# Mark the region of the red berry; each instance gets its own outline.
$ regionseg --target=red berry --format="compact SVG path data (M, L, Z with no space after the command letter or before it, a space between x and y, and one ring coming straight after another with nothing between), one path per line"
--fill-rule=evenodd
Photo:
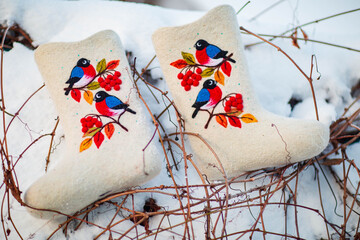
M183 80L187 81L189 79L189 75L185 75L183 78Z
M238 99L242 99L242 95L240 94L236 94L236 98Z
M122 80L121 79L118 79L115 81L117 85L118 83L119 85L122 84Z
M183 79L184 75L183 73L180 73L177 75L178 79Z
M201 74L202 73L202 69L201 68L197 68L196 71L197 74Z
M239 109L240 111L243 110L243 104L239 104L236 106L238 111Z
M191 79L190 78L187 82L188 85L192 85L193 84L193 80Z
M81 118L80 121L81 123L85 123L86 121L86 119L85 118Z
M92 120L92 118L93 117L89 116L87 117L86 118L87 123L88 122Z
M189 85L187 85L184 87L185 91L189 91L191 88L191 86Z
M96 127L100 128L102 126L102 122L98 121L97 121L95 125Z
M236 100L235 102L231 102L231 104L234 108L235 107L237 106Z
M90 121L86 124L88 128L91 128L93 125L94 124Z
M197 74L193 73L191 76L191 78L195 80L197 76Z
M120 77L121 75L122 74L118 71L115 71L114 76L116 77Z
M197 81L199 81L203 78L202 77L201 75L197 75L196 78Z
M226 101L225 104L225 106L227 106L231 107L232 104L231 101Z
M110 86L115 86L116 84L115 80L113 80L110 82Z
M243 100L242 99L238 99L235 101L239 104L243 103Z
M108 77L103 81L106 83L110 83L110 79Z
M199 81L195 80L194 80L192 85L196 87L197 86L199 85Z
M112 75L108 75L107 77L110 81L111 79L112 81L113 77Z
M98 120L96 119L98 118L93 117L95 118L92 118L91 122L95 124Z
M237 101L236 100L236 98L234 97L230 97L230 101L233 102Z
M100 85L101 88L105 88L106 84L107 86L106 82L101 82Z
M107 91L111 91L111 89L112 89L110 85L106 85L105 90Z
M83 127L82 130L83 133L85 133L89 130L88 129L87 127Z
M119 91L120 90L120 86L119 85L115 85L114 88L115 91Z
M228 106L225 106L224 108L225 112L230 112L231 110L232 109Z
M187 84L186 80L184 80L181 82L181 86L185 87Z
M101 77L99 77L98 80L99 83L101 83L105 80Z

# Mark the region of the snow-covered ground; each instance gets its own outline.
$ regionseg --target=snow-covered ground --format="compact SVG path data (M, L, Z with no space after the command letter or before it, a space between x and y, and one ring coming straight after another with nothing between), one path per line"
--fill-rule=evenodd
M194 21L203 15L206 10L223 3L228 3L238 10L247 2L238 0L216 1L202 0L190 1L199 11L169 9L147 5L113 1L88 1L0 0L0 23L17 23L30 34L36 45L56 41L75 41L83 39L101 30L111 29L118 33L126 49L136 55L138 69L145 67L155 54L151 39L152 32L161 27L180 25ZM311 56L315 53L321 78L314 82L320 116L320 121L329 125L342 114L344 109L354 100L350 94L351 87L360 79L360 53L318 43L299 41L300 50L291 45L291 39L278 39L273 42L290 55L306 73L310 72ZM312 97L308 82L287 58L274 48L266 44L261 44L245 50L250 74L258 97L265 108L280 115L306 119L315 119ZM249 30L256 33L278 35L295 26L338 13L358 8L360 4L358 0L339 1L333 0L289 0L281 1L268 11L254 19L262 11L278 1L270 0L252 0L238 15L239 24ZM7 111L14 114L30 94L44 84L34 60L34 52L19 44L15 44L13 49L4 55L4 90ZM42 134L51 132L55 124L57 115L46 89L43 89L27 104L8 132L9 149L14 161L31 142ZM358 11L303 27L309 38L353 48L360 49L360 11ZM19 184L23 192L37 179L44 174L45 162L49 147L49 139L42 139L28 150L16 167ZM46 239L57 227L59 222L55 220L42 220L33 217L12 198L11 216L24 239ZM342 191L332 178L328 170L324 167L325 175L319 174L326 218L331 222L340 226L343 222L343 212ZM298 183L297 204L320 210L319 192L314 167L310 166L299 175ZM298 226L301 239L319 239L328 237L323 219L314 211L297 207ZM259 211L259 206L229 211L227 222L227 234L251 228ZM269 204L263 214L266 231L284 234L285 229L283 206ZM147 193L135 195L135 209L141 210L145 199L151 197L157 200L157 204L167 209L178 208L178 200ZM108 224L115 212L111 206L104 205L89 216L89 220L104 227ZM83 224L78 230L69 232L68 239L92 239L102 231L98 227ZM51 158L50 169L61 159L65 139L60 125L57 131L55 139L57 146ZM143 187L171 185L172 181L168 176L164 161L161 174ZM157 239L181 239L184 228L180 226L169 231L160 233ZM348 147L347 156L360 167L360 142ZM296 227L293 207L289 207L287 233L296 236ZM352 213L349 218L347 231L353 237L356 231L359 215ZM194 221L195 234L199 240L204 236L204 219ZM153 78L163 76L156 60L150 67ZM194 169L189 168L189 182L196 185L201 183ZM184 170L174 171L176 180L179 185L185 185ZM130 220L113 228L118 232L124 232L134 224ZM159 113L164 108L163 104L157 105L149 94L149 100L153 111ZM356 171L352 170L349 177L353 185L358 186L359 176ZM150 228L156 228L162 219L159 215L150 220ZM292 110L288 103L292 96L302 101ZM235 194L244 190L244 185L234 184L230 193ZM252 36L243 35L244 45L259 41ZM8 239L18 239L9 221L5 220L5 226L12 229ZM170 221L173 226L184 219L178 218L162 222L162 227L167 227ZM263 184L270 180L265 178L248 184L247 188ZM160 89L167 90L166 82L160 79L156 84ZM342 165L331 167L342 178ZM278 203L283 196L279 190L273 197ZM192 196L203 197L203 190L193 191ZM60 230L52 239L66 239ZM281 236L267 234L265 239L281 239ZM350 109L349 114L360 107L359 101ZM165 123L169 132L174 132L173 124ZM255 233L253 239L263 238L262 233ZM179 167L183 169L180 150L178 156L180 162ZM135 229L127 236L136 237ZM289 185L293 188L296 184L294 179ZM145 231L142 227L138 227L139 234ZM0 240L5 238L0 230ZM359 212L359 206L355 206L355 210ZM103 239L107 239L109 235L103 235ZM330 179L329 185L324 177ZM127 207L132 208L130 200ZM335 232L329 227L330 234ZM316 78L320 74L314 71ZM239 235L228 238L236 239ZM120 237L114 233L113 237Z

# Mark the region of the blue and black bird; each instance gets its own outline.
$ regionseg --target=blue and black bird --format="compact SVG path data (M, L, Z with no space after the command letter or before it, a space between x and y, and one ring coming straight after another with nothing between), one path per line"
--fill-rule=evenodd
M87 85L93 80L96 75L96 72L94 68L90 63L90 60L84 58L80 58L82 59L79 59L76 65L72 70L69 79L65 82L70 85L67 87L65 91L65 95L68 95L70 91L71 91L73 87L83 87Z
M98 112L102 115L110 117L117 116L118 116L126 111L132 113L132 114L136 114L136 112L129 108L129 105L124 103L118 98L112 95L110 95L104 91L100 91L95 94L94 100L96 103L95 102L95 106Z
M233 59L226 56L228 52L229 51L225 51L214 45L210 44L206 41L202 39L201 39L196 42L194 46L196 49L196 53L195 53L197 61L202 65L209 66L216 66L222 62L223 62L226 57L228 62L229 61L234 63L237 62Z
M194 119L200 110L205 110L213 108L221 99L222 97L222 93L221 88L217 86L217 82L213 79L209 79L204 82L203 87L198 94L195 103L191 106L195 109L192 115L192 119L193 117Z

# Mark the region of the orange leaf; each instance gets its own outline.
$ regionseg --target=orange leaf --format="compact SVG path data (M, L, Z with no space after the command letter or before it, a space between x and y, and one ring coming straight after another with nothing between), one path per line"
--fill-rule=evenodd
M115 128L113 124L111 123L110 123L106 125L105 128L105 133L109 140L111 138L115 130Z
M235 127L241 128L241 122L239 118L234 116L229 116L228 118L230 125L234 126Z
M80 102L81 96L80 90L76 89L72 89L74 90L71 90L71 96L75 101Z
M93 93L90 91L85 91L83 95L84 98L86 102L88 102L91 106L93 102Z
M308 39L308 35L303 31L304 30L300 28L301 31L304 39L305 40L305 44L306 43Z
M232 68L230 63L226 61L221 65L221 69L225 75L226 74L229 78L231 73Z
M248 114L245 114L241 116L241 120L245 123L249 123L258 122L258 121L252 114L246 113Z
M297 28L294 33L289 37L291 37L293 46L294 46L300 49L300 46L298 44L297 39L298 41L297 32Z
M181 59L178 60L174 62L170 63L170 65L175 67L179 69L181 69L187 66L188 64L185 60Z
M217 115L216 117L216 121L225 128L227 128L228 123L226 117L222 115Z
M80 152L81 152L88 149L92 144L92 139L90 138L86 138L88 139L83 140L80 145Z
M224 85L224 82L225 78L223 74L223 73L218 70L215 72L214 79L215 77L215 82L216 80L219 84Z
M100 132L98 132L94 137L94 142L96 145L98 149L99 149L99 148L104 140L104 135Z
M108 62L106 66L106 69L109 70L115 69L119 64L120 62L120 60L113 60L109 62Z

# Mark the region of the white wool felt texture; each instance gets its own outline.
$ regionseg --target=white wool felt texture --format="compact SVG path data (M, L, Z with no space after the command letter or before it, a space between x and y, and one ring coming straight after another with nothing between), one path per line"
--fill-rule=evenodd
M161 158L162 154L157 135L144 152L143 150L152 138L155 128L151 116L140 99L130 76L130 69L120 40L115 32L108 30L98 33L80 42L60 43L51 43L40 46L35 52L35 59L56 107L60 118L60 123L65 131L66 145L67 149L63 157L53 169L30 186L25 195L25 202L35 208L56 210L66 214L72 214L108 194L124 190L143 184L158 174L161 168ZM114 60L120 60L120 65L115 69L121 73L122 84L119 91L112 90L107 92L128 103L130 108L137 114L126 112L121 116L120 123L127 128L128 133L118 125L114 124L115 130L110 140L104 133L105 138L98 150L94 142L88 149L80 152L80 144L84 139L80 119L89 114L99 114L95 107L95 101L90 105L83 97L84 91L80 91L82 95L80 102L75 101L70 94L66 97L64 88L68 87L67 81L73 68L81 57L89 59L94 68L101 59L105 58L107 62ZM36 216L51 217L51 213L35 211ZM98 91L105 90L101 88L92 91L94 96ZM104 118L104 122L109 121Z
M264 110L260 105L253 91L247 70L239 28L234 8L224 5L211 10L199 20L183 26L162 28L153 33L153 41L158 58L167 83L174 98L176 104L186 122L186 131L197 133L212 147L220 161L219 163L214 154L200 139L193 136L188 135L194 157L202 172L211 180L222 180L225 176L229 178L239 175L244 171L277 166L305 160L317 155L327 146L329 138L329 130L324 124L314 120L304 120L281 117ZM233 52L232 58L236 63L229 62L232 68L230 77L226 76L224 86L217 84L222 90L222 98L231 93L241 93L243 97L243 114L248 113L252 114L259 121L251 123L242 123L242 128L233 127L229 123L226 128L220 125L213 116L207 129L204 128L210 114L201 110L193 120L192 115L194 111L193 105L207 77L202 79L198 87L192 87L190 91L185 91L177 77L180 70L169 64L183 58L181 52L186 52L195 55L196 49L194 45L199 39L203 39L210 43L215 45L224 50L228 51L227 56ZM216 112L224 112L224 108L218 105ZM214 75L208 78L214 79ZM225 174L221 171L223 167Z

